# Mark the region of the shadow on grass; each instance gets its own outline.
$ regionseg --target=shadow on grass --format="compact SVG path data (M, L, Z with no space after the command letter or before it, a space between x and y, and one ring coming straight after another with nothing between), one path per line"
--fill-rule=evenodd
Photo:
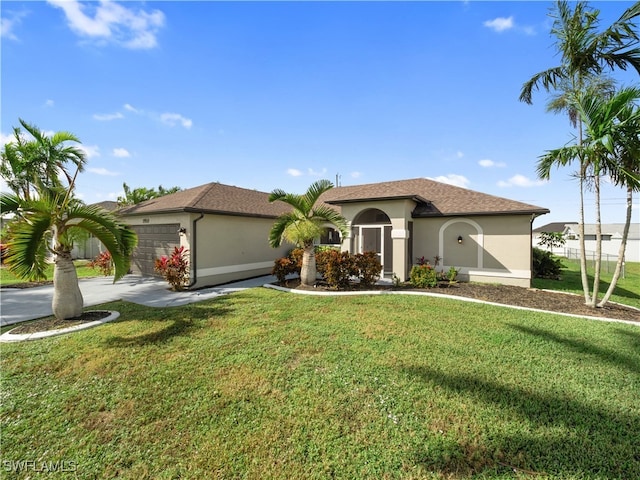
M149 329L154 329L150 332L138 335L109 337L106 341L108 347L118 347L141 346L166 342L176 337L189 335L196 330L207 328L207 322L223 319L232 309L227 303L226 295L209 301L181 306L160 308L152 307L137 306L122 313L119 322L132 321L137 319L149 325ZM157 329L157 324L163 324L162 328Z
M540 288L571 292L582 292L583 290L580 270L578 271L563 269L561 274L562 280L557 280L541 279L537 278L533 279L533 287ZM640 294L621 287L619 282L614 290L614 295L621 297L632 299L640 299ZM609 282L601 280L599 284L599 297L601 298L607 290L609 286ZM590 293L592 292L594 279L593 274L589 273L587 275Z
M640 478L640 451L638 447L638 433L640 429L640 415L627 411L610 411L595 403L591 404L556 393L539 393L534 390L515 386L508 386L471 375L447 373L423 366L404 368L405 372L425 384L434 385L462 398L461 403L485 404L495 415L497 425L507 419L510 424L501 429L493 428L474 434L457 433L458 437L444 436L439 448L424 448L414 452L414 461L427 471L437 471L446 476L461 476L505 474L507 470L543 474L565 478ZM455 424L450 418L452 432L473 432L474 425Z
M633 356L622 354L613 350L606 349L589 343L585 341L564 337L551 332L536 328L513 324L509 324L510 327L523 333L538 337L550 342L561 344L568 347L578 353L597 357L600 360L630 371L633 373L640 373L640 356ZM618 334L624 333L630 335L631 339L635 335L618 328ZM635 337L635 342L640 342L640 337Z

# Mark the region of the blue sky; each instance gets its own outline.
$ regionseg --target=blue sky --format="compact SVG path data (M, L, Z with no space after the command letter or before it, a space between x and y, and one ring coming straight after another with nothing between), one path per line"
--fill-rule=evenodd
M550 35L549 2L121 2L1 2L1 132L3 145L20 117L46 131L68 130L80 138L88 157L87 169L79 177L76 193L88 203L117 199L124 181L131 187L192 187L213 181L267 192L277 188L300 193L320 177L345 185L425 177L551 209L535 223L578 220L578 186L570 168L555 171L550 182L539 182L534 169L539 155L570 142L574 135L566 117L545 113L546 92L535 93L533 107L517 101L521 86L531 75L559 63ZM624 222L625 191L608 186L603 191L603 223ZM591 2L601 11L602 26L614 21L633 2ZM623 72L614 74L624 85L638 84L638 75ZM587 222L593 222L591 194L587 199ZM640 208L636 198L633 221L640 221Z

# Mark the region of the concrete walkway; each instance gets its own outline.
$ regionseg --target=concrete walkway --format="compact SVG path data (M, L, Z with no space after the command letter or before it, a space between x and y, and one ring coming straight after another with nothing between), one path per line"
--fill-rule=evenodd
M88 307L112 301L123 300L148 306L157 307L178 306L204 300L244 289L256 287L276 281L276 277L270 276L265 276L204 289L191 291L175 292L169 290L167 282L159 278L128 275L114 284L113 277L102 277L87 279L80 279L79 284L84 300L84 306ZM0 325L4 326L52 315L51 305L53 296L53 285L21 289L4 288L0 289Z

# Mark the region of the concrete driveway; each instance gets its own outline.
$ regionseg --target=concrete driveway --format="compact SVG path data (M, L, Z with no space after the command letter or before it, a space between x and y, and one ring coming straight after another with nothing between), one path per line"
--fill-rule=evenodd
M84 300L84 306L88 307L112 301L123 300L148 306L155 307L177 306L204 300L244 289L257 287L276 281L276 277L270 276L265 276L194 291L173 292L169 290L167 282L159 278L128 275L114 284L113 277L102 277L87 279L80 279L79 284ZM0 288L0 325L3 326L52 315L51 305L53 296L53 285L22 289Z

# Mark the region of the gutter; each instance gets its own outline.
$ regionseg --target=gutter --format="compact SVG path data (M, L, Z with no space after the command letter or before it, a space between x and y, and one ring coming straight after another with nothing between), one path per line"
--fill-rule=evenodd
M196 223L204 217L204 213L200 213L200 216L193 221L191 229L192 233L192 239L190 247L191 253L191 262L190 267L193 273L193 278L188 287L189 288L193 287L197 282L197 228Z

